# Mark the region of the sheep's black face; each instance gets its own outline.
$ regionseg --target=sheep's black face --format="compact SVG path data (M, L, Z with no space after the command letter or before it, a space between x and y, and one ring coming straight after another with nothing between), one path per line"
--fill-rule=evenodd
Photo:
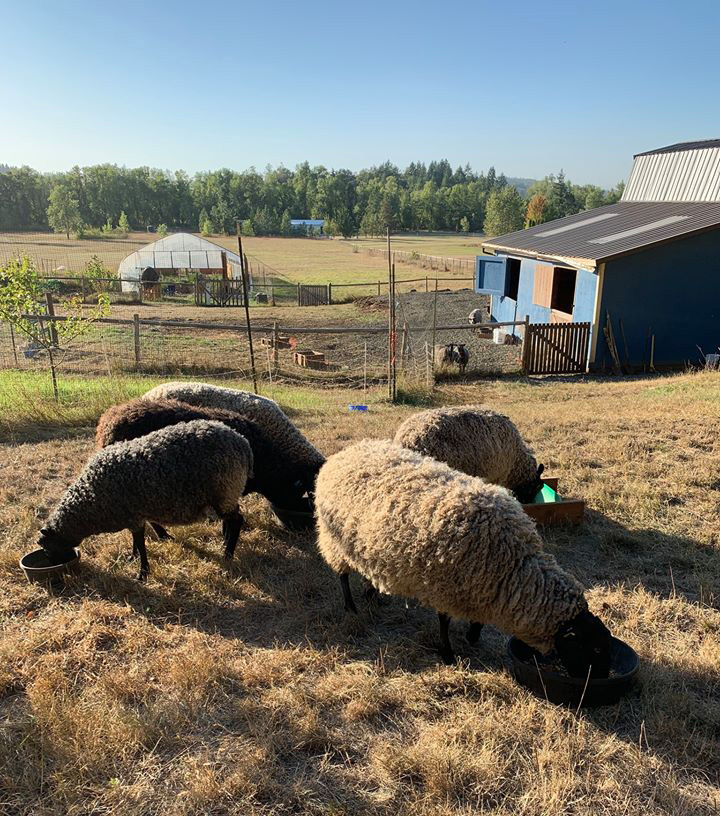
M46 551L50 560L58 563L62 563L68 560L72 553L73 549L80 542L73 542L59 535L49 528L42 528L40 532L40 536L38 540L38 545Z
M534 478L516 487L513 492L518 501L522 503L531 503L540 490L543 488L543 482L541 476L544 470L544 465L541 464L538 468Z
M555 636L555 647L562 663L570 676L586 678L590 670L590 678L608 678L610 666L611 633L598 617L586 610L561 626Z

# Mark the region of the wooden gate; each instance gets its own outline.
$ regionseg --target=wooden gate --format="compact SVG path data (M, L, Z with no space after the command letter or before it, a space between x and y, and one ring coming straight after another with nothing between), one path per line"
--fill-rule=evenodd
M585 373L587 364L590 333L590 322L575 323L528 324L523 345L523 369L526 374L556 374Z
M300 284L298 287L298 306L305 306L330 305L330 289L329 285L306 285Z
M235 279L214 279L198 278L195 291L195 304L201 306L244 306L242 281Z

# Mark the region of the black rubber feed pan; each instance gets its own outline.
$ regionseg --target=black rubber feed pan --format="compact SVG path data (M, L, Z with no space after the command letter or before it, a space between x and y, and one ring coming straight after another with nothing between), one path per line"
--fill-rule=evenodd
M60 561L55 559L51 560L44 549L38 549L28 553L20 559L19 563L29 582L47 583L62 579L64 575L77 569L80 559L80 555L77 549L71 550L67 557Z
M315 523L314 513L310 511L302 511L283 508L274 504L270 504L275 515L284 527L293 531L306 531L312 529Z
M630 690L636 681L639 667L639 658L635 651L626 643L616 638L611 639L611 676L605 679L597 679L573 678L545 665L547 659L523 642L513 637L508 644L508 653L512 662L512 667L516 680L535 694L553 703L576 707L582 703L582 707L596 707L615 703Z

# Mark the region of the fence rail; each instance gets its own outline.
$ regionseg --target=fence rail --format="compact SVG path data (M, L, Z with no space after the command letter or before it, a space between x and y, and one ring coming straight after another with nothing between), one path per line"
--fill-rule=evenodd
M424 268L436 270L459 272L475 273L475 258L459 258L448 256L437 256L414 252L391 249L392 256L397 261L419 265ZM358 251L373 256L387 259L388 249L377 247L367 247L352 243L353 251Z

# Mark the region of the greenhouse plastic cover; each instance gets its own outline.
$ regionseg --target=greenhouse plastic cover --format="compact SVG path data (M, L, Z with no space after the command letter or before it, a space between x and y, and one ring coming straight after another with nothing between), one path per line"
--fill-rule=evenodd
M205 239L188 233L176 233L151 243L127 256L119 265L118 274L122 281L122 291L136 291L140 285L134 282L139 281L142 270L147 267L159 269L191 269L195 270L212 269L219 269L223 267L221 253L225 252L228 262L239 268L241 260L239 255Z

